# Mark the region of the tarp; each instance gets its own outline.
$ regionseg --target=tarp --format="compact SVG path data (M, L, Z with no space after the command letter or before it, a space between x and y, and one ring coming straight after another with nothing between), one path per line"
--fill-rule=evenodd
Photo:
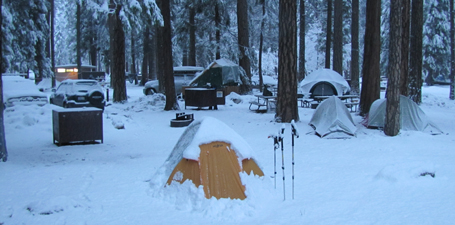
M354 136L357 129L349 112L349 111L345 105L338 97L332 96L320 103L316 109L310 121L309 125L315 129L316 134L321 137L334 138L345 138L349 137Z
M218 198L246 199L245 188L239 175L240 172L252 173L263 177L263 173L252 157L252 149L243 138L225 124L218 120L207 116L204 120L194 121L185 131L180 138L169 157L165 163L165 174L168 179L165 185L170 185L174 182L182 183L189 179L197 186L202 185L207 199L213 197Z
M248 79L244 71L236 64L226 59L218 59L211 63L202 73L197 76L190 82L190 86L194 86L203 87L208 85L206 84L210 84L210 86L218 88L226 86L237 86L243 84L248 84Z
M350 87L347 81L338 73L330 69L320 69L313 72L307 76L300 82L299 86L304 93L312 93L312 89L313 89L315 85L323 85L324 83L328 83L333 86L336 90L336 95L342 95L349 91L350 91Z
M400 96L400 121L401 129L404 130L427 131L434 134L442 133L442 131L433 123L430 120L415 102L408 98L404 96ZM386 108L386 99L379 99L374 101L370 108L366 123L368 128L383 128L385 124Z

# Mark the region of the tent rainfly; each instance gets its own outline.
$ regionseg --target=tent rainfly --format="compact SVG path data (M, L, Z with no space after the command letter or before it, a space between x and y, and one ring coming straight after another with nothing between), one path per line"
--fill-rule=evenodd
M252 149L244 139L224 123L212 117L207 117L201 120L194 121L183 133L164 165L165 169L165 175L168 179L165 186L170 185L175 182L182 183L190 179L197 187L202 185L206 198L216 197L217 198L246 199L245 187L242 183L239 173L243 172L260 176L264 175L252 157Z
M313 72L307 76L300 82L299 86L304 94L309 93L313 96L330 96L335 95L339 96L344 94L349 91L350 91L350 87L347 81L338 73L330 69L320 69Z
M406 130L427 131L433 134L439 134L443 132L433 123L429 119L416 103L410 99L402 95L400 97L400 121L401 129ZM383 128L385 124L386 108L386 99L378 99L372 103L369 113L364 124L369 128Z
M191 86L204 87L209 86L213 87L220 88L227 86L236 86L244 84L248 84L249 79L246 75L243 69L238 65L226 59L222 58L214 61L201 73L192 80L189 85Z
M317 135L321 137L334 138L347 138L355 135L356 129L357 129L349 112L347 108L343 102L336 96L332 96L322 102L316 109L311 119L309 124L315 131Z

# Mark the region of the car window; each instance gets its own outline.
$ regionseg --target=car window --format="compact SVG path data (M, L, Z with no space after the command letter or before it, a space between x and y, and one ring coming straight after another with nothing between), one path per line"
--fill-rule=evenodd
M57 92L65 92L66 88L66 83L61 83L58 87L56 91Z
M81 82L76 82L74 86L73 85L74 91L85 91L94 89L98 88L98 83L93 81L79 81Z

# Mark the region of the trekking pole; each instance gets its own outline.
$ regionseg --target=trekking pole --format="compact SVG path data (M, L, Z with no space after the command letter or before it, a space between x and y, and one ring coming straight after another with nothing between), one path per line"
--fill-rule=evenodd
M273 138L274 140L274 186L276 190L276 177L277 173L276 168L276 151L279 147L279 143L278 136L276 135L271 135L267 137L269 138Z
M294 136L296 136L296 138L299 138L299 134L296 128L295 121L293 120L291 121L292 139L292 199L294 199L294 165L295 167L294 158Z
M283 125L281 129L281 132L279 132L279 139L281 143L282 159L282 163L283 179L283 188L284 200L286 199L285 196L285 175L284 158L284 149L283 138L284 140L283 136L285 128L284 125Z

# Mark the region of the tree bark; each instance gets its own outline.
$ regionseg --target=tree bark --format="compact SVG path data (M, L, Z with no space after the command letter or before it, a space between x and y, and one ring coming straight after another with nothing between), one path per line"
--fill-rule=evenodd
M157 78L158 71L157 66L158 62L157 57L158 52L157 47L157 30L155 26L151 28L155 31L154 32L150 32L149 38L150 37L149 51L148 55L149 61L148 66L149 64L149 79L152 80L156 80Z
M263 36L265 20L265 16L266 10L265 12L266 7L266 3L265 0L261 0L262 7L261 28L260 34L259 53L258 71L259 75L259 89L261 93L263 90L263 82L262 63L263 43Z
M149 77L148 72L148 58L150 54L149 49L150 42L149 39L149 30L150 30L149 26L146 26L143 35L143 57L141 69L141 73L142 77L141 79L140 86L144 86L147 81Z
M305 65L306 61L305 56L305 44L306 24L305 20L306 15L305 8L305 0L300 0L300 12L299 37L299 66L298 73L299 71L298 77L298 81L300 81L304 79L306 75L306 69Z
M423 0L413 0L412 3L411 26L410 47L410 57L409 80L409 85L408 94L411 99L418 104L422 103L421 102L421 97L422 77L423 41ZM432 77L432 73L428 75Z
M247 0L237 0L237 13L238 35L238 42L240 54L239 62L239 66L243 68L245 70L246 74L250 79L251 77L251 69L250 60L248 55L247 52L249 49L249 33L248 10L248 5Z
M360 93L359 84L359 0L352 0L352 13L351 36L351 65L350 69L351 77L350 75L351 81L351 93L354 94L358 94Z
M333 70L337 72L341 75L343 75L343 20L343 1L341 0L334 0L334 25L333 54Z
M52 76L51 83L51 87L56 87L55 72L55 44L54 40L55 28L55 7L54 0L50 0L50 16L51 14L50 23L50 38L51 64Z
M454 0L450 0L450 42L451 62L450 79L451 83L450 88L449 99L454 100L455 100L455 78L454 80L455 74L455 37L454 18Z
M389 51L388 77L386 107L386 115L384 129L384 133L389 136L397 136L400 130L400 80L403 66L401 57L402 55L402 46L403 42L402 35L403 33L402 12L401 8L403 4L401 0L391 1L390 16Z
M5 162L7 161L7 157L8 155L7 151L5 135L4 122L4 108L3 97L3 87L2 78L0 75L0 127L0 161ZM3 65L3 59L2 38L0 38L0 65ZM0 1L0 15L4 15L2 13L2 1ZM0 29L0 37L3 37L3 29ZM0 25L2 25L2 20L3 16L0 16Z
M297 104L297 50L297 21L296 17L297 9L296 1L280 0L279 3L279 39L278 62L278 91L276 112L275 119L278 122L284 122L299 121L299 118Z
M125 80L125 34L123 28L122 22L120 17L120 13L122 6L117 3L114 13L110 14L110 17L112 17L113 24L112 29L113 27L112 33L113 37L110 39L113 41L113 45L112 54L113 56L111 76L112 81L113 93L113 102L122 102L127 101L127 96Z
M82 72L81 67L82 69L82 65L81 56L82 58L81 51L82 51L81 48L82 48L81 43L82 39L81 28L81 2L77 1L76 4L77 5L76 10L76 39L77 37L76 44L76 61L78 72L78 77L79 79L79 74Z
M189 46L188 61L188 65L191 66L196 66L196 33L195 14L195 10L193 5L189 10L189 21L190 25L189 30Z
M364 58L362 66L362 86L360 98L360 115L364 116L369 112L371 104L376 100L380 98L380 30L381 0L367 0L366 17L366 26L364 42Z
M131 41L130 39L131 45L131 67L130 71L131 73L136 74L137 73L136 68L136 51L134 35L134 29L132 29L131 32Z
M216 59L220 59L221 58L220 47L221 35L220 31L221 27L221 20L219 12L219 5L217 0L215 3L215 24L216 32L215 36L216 42Z
M164 87L164 61L165 59L163 58L164 54L164 37L163 39L164 31L164 27L157 26L156 29L156 37L155 35L156 41L156 56L155 54L156 60L156 73L157 79L159 82L159 92L164 92L165 88ZM160 1L156 1L157 5Z
M408 96L409 72L409 49L410 27L410 0L402 0L402 35L401 58L402 56L401 64L401 68L402 68L401 72L400 91L401 95Z
M173 72L172 42L171 27L170 2L166 0L159 0L159 5L163 18L164 22L164 26L162 29L163 44L162 49L163 54L161 56L163 59L163 64L162 62L163 67L164 83L166 99L166 102L164 110L179 110L179 106L177 103L175 92L175 86Z
M325 68L330 69L331 61L331 53L332 25L332 0L327 0L327 19L326 36L326 40L325 59Z

